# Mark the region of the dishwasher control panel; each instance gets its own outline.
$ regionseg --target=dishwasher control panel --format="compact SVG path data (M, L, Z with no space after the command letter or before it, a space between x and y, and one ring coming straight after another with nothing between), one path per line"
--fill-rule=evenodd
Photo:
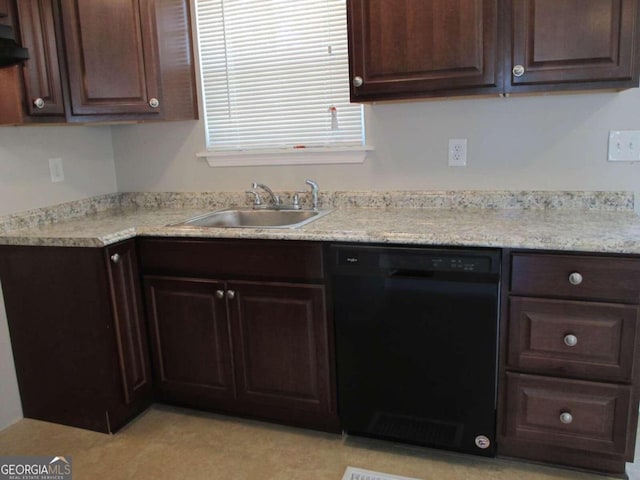
M383 248L377 247L361 247L357 246L343 247L336 250L335 262L337 267L365 269L393 269L417 271L493 273L497 273L499 262L494 250L490 252L467 250L454 253L450 250L446 252L435 249L423 248L413 248L409 249L396 247Z

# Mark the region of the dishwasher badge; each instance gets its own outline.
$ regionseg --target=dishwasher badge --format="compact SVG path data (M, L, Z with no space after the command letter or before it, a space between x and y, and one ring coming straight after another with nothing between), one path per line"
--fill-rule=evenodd
M483 435L480 435L475 438L475 443L478 448L483 449L489 448L491 444L489 438Z

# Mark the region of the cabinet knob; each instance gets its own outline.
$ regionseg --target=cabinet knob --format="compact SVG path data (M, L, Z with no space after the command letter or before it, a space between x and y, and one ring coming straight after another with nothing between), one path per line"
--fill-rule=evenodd
M353 85L356 87L361 87L364 83L363 77L357 76L353 78Z
M576 272L574 272L569 275L569 283L576 286L581 284L583 281L583 277L580 273Z
M114 264L118 264L119 263L121 259L119 254L115 253L117 254L113 254L110 258L111 260Z
M571 424L573 421L573 416L568 412L562 412L559 417L562 424Z
M40 109L44 108L45 104L45 101L41 98L36 98L33 102L34 106L39 109Z
M524 66L520 65L517 65L513 67L512 72L515 77L520 77L524 75L525 71L525 70Z
M572 347L578 344L578 340L576 336L572 334L569 334L564 337L564 342L566 346Z
M216 290L215 294L216 298L221 299L225 298L224 297L224 291L222 290Z
M226 293L227 299L232 300L235 298L236 293L232 290L228 290Z
M160 103L158 99L156 98L151 98L149 101L149 103L150 107L154 108L158 108Z

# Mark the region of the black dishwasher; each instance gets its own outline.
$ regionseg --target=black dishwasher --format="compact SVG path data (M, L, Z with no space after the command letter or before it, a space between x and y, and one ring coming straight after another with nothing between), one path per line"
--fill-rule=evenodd
M448 249L362 246L342 244L330 246L337 358L339 412L344 432L488 456L495 456L498 313L500 270L500 252L488 249Z

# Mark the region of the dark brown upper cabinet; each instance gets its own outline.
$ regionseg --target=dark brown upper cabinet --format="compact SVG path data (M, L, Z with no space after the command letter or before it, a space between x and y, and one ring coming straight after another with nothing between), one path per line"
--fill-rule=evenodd
M5 19L9 16L9 4L8 0L0 0L0 19ZM1 20L0 20L0 24L5 24L5 22Z
M161 82L159 77L153 0L74 0L62 2L62 20L67 54L71 107L73 115L128 114L145 114L158 115L162 112L161 95Z
M638 50L639 0L349 0L348 7L351 101L390 100L408 98L462 95L525 93L540 91L611 89L619 90L638 86L639 71Z
M25 114L34 117L40 117L38 121L46 119L54 121L62 121L65 113L60 67L58 44L55 31L55 3L50 0L22 0L17 3L20 21L22 43L29 51L30 58L23 67Z
M349 0L348 8L351 85L351 97L353 101L444 95L455 95L458 90L467 93L498 93L500 89L500 71L498 59L498 0Z
M23 45L29 49L30 59L21 67L0 70L0 124L19 124L39 122L78 123L198 119L198 114L192 46L190 0L51 0L4 0Z
M606 88L621 89L638 87L638 47L637 34L639 9L637 0L513 0L506 3L506 40L505 92Z

